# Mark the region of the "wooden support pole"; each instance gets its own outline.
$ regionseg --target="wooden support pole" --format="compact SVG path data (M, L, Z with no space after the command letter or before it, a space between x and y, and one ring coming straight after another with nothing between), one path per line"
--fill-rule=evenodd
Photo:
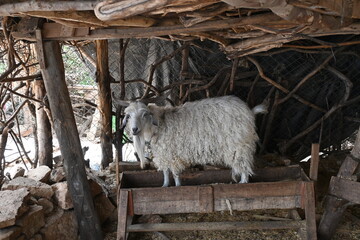
M112 109L111 98L110 77L108 65L108 40L96 40L96 52L97 56L96 73L96 79L98 84L99 96L99 108L101 115L101 134L100 138L101 142L102 154L101 166L103 170L113 161L112 142Z
M306 182L305 185L305 200L304 198L305 204L305 208L306 228L306 235L308 240L316 240L317 238L316 222L315 209L315 199L314 186L313 182Z
M79 228L80 234L80 239L97 240L102 239L102 233L98 217L95 210L85 170L83 155L79 137L71 105L69 93L66 85L64 69L60 46L57 41L47 41L42 44L45 53L46 52L44 61L46 68L41 70L43 76L46 89L53 118L53 125L59 142L61 153L64 159L64 165L68 182L68 187L70 191ZM38 54L39 58L43 55Z
M128 200L130 192L129 190L120 190L119 188L119 194L118 217L117 236L117 240L126 240L127 225L128 211Z
M53 164L52 157L53 150L52 145L52 131L50 121L43 107L40 103L36 102L35 104L36 108L36 121L37 129L38 149L38 153L39 165L45 165L52 169ZM42 80L35 80L34 83L34 91L36 99L42 101L46 94L45 86Z
M331 239L334 234L339 223L342 217L344 212L349 204L349 201L343 199L332 195L327 195L325 203L325 211L320 222L319 227L319 239ZM355 171L359 164L360 154L360 128L357 133L357 137L355 141L354 146L351 152L345 159L337 175L339 177L345 178L349 178ZM329 188L331 193L332 184L330 184Z
M310 179L314 181L317 181L318 175L319 156L319 149L320 147L318 143L314 143L312 144L311 153L310 172L309 175Z

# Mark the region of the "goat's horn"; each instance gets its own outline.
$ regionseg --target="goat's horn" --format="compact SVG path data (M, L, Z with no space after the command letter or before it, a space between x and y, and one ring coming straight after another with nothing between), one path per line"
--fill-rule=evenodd
M162 102L166 100L166 98L170 95L171 91L169 91L165 94L154 98L143 99L137 100L139 101L147 105L147 104L152 103L153 103L157 104Z
M115 105L120 106L126 107L129 106L130 103L128 101L122 100L116 97L115 96L114 92L112 92L112 98L115 104Z

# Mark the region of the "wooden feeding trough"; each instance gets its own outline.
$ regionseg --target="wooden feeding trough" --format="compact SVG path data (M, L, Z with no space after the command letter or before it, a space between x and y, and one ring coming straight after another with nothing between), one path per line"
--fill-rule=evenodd
M118 193L118 240L125 240L128 232L171 231L212 230L241 230L270 229L298 229L304 239L316 239L314 185L300 167L296 166L259 169L247 184L229 184L231 180L230 170L213 170L182 173L181 179L183 186L162 188L163 176L161 172L123 172ZM229 201L233 210L278 209L304 209L306 219L297 218L296 220L282 221L214 222L182 223L132 224L132 216L136 215L155 214L196 213L209 213L217 211L229 211Z

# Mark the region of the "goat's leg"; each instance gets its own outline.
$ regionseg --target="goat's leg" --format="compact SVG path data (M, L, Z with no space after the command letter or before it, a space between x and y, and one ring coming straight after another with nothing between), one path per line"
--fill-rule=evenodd
M250 176L246 173L242 172L241 175L241 179L239 183L248 183L249 177Z
M164 178L163 185L162 187L168 187L169 185L169 169L165 169L167 170L163 170L163 174Z
M181 186L181 182L180 179L179 174L174 174L173 172L173 177L175 181L175 186Z

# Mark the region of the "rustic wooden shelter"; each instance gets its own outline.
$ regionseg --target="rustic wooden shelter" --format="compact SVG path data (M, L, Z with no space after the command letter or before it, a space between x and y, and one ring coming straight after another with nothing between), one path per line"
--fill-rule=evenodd
M251 78L256 80L240 84L253 92L260 78L265 81L260 86L269 87L268 91L262 91L261 99L271 99L271 107L267 122L262 128L263 151L270 148L278 150L282 153L294 152L301 147L311 148L309 142L319 141L332 126L326 126L326 121L341 112L342 127L336 140L323 139L324 147L332 147L354 133L358 127L359 117L359 82L356 71L341 71L333 67L339 62L345 65L359 64L360 24L360 1L320 0L278 0L270 1L217 0L197 1L190 0L98 1L89 0L79 1L18 1L0 0L0 9L2 37L8 46L9 63L8 68L0 77L0 83L20 81L29 81L37 79L36 99L43 99L46 94L51 112L51 122L46 118L44 112L47 108L36 108L39 112L38 125L44 127L40 132L45 133L42 139L48 139L52 124L59 139L61 151L64 158L71 193L80 228L81 239L101 239L102 235L86 181L83 156L64 75L64 70L59 42L79 43L85 41L96 41L96 66L102 129L101 136L103 158L102 163L104 168L113 160L112 149L113 134L111 128L112 107L111 94L111 82L116 82L121 88L116 94L123 100L126 96L125 85L135 82L143 83L145 87L143 98L158 95L175 87L179 87L174 103L179 104L189 99L192 93L203 91L207 97L215 95L211 87L216 87L219 94L230 94L239 91L237 80ZM125 52L126 48L131 38L147 38L181 42L181 46L152 65L149 79L125 79L124 70ZM273 76L269 74L257 57L263 54L272 54L289 51L327 55L318 61L314 70L301 73L300 81L292 82L278 74L288 66L280 68L281 63L273 69ZM189 47L195 45L201 48L200 40L214 42L231 62L231 66L208 79L200 79L188 74L189 62ZM271 143L271 139L282 138L273 136L269 127L275 120L277 115L286 116L285 112L279 110L278 106L286 101L290 105L300 104L307 107L298 112L298 117L306 126L295 134L292 130L298 127L284 124L281 132L289 132L280 145ZM153 74L157 66L180 53L182 57L181 75L182 81L159 89L153 81ZM21 67L26 67L26 60L20 58L13 46L16 41L35 43L41 74L32 73L22 78L11 78L10 73ZM324 83L323 94L315 101L309 100L311 95L301 89L312 80L308 80L324 69L333 74L342 84L340 94L333 91L341 88L329 83L324 74ZM121 73L119 79L115 79L110 75L108 62L109 54L107 41L111 39L121 39L119 52ZM44 154L41 163L52 165L48 161L48 141L41 142L39 146ZM239 67L252 64L255 75L239 75ZM359 160L359 152L355 151L351 156L355 162ZM319 227L322 232L329 232L330 224ZM7 131L11 127L10 119L2 124ZM116 108L116 116L121 119L121 110ZM344 184L338 179L333 179L333 184ZM121 131L117 131L115 139L120 139ZM43 101L36 100L42 106L47 106ZM121 140L116 144L120 150ZM288 59L292 55L282 55ZM308 137L307 142L300 140ZM333 216L330 212L330 223ZM344 195L337 191L336 195ZM359 203L358 197L354 202ZM308 238L314 239L314 235Z

